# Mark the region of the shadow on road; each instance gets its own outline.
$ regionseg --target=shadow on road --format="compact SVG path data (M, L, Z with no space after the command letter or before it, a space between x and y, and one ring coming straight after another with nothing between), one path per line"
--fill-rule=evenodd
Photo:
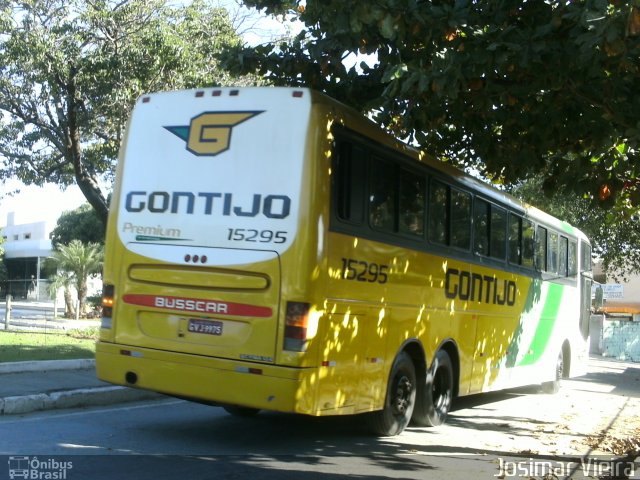
M593 392L600 392L623 396L640 398L640 366L636 366L625 362L620 362L613 360L597 359L591 358L591 365L594 367L587 374L570 381L573 385L574 389Z

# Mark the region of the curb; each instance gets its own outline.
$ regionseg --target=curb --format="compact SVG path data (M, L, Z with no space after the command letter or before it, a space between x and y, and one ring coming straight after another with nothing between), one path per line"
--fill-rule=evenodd
M164 396L155 392L121 386L105 386L35 394L12 396L0 398L0 416L7 415L23 414L37 411L105 405L163 398ZM29 372L58 371L65 370L87 370L95 368L95 359L73 359L71 360L50 360L0 363L0 374L9 374Z
M106 387L87 388L43 394L38 394L0 398L0 415L10 415L21 414L44 410L72 408L91 406L95 406L155 399L161 399L163 395L153 392L118 386L108 386Z
M95 359L73 359L69 360L48 360L0 363L0 374L31 372L35 372L65 370L78 370L95 368Z

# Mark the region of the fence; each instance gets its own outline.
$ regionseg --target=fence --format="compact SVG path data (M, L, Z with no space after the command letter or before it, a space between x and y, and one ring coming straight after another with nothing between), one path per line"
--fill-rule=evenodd
M18 300L45 301L51 301L54 299L50 296L49 291L50 281L43 279L23 279L19 280L11 280L0 282L0 299L5 299L7 294L11 295L13 299Z
M605 319L604 315L592 316L591 323L591 344L590 353L595 353L600 355L633 362L640 362L640 322L637 321Z

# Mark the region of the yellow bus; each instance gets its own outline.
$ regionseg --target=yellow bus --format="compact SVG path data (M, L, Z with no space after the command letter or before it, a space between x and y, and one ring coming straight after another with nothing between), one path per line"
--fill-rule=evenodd
M96 353L97 375L103 380L224 407L233 414L250 415L262 409L311 415L363 414L374 433L396 435L409 424L432 426L444 422L454 397L538 383L553 391L561 378L585 372L592 282L589 241L580 231L394 139L365 117L320 93L300 88L262 88L213 88L149 94L140 98L133 110L121 149L107 232L102 326Z

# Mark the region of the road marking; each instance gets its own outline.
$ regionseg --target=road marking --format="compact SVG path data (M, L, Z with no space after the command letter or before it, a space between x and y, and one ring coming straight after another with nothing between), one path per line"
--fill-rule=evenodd
M147 402L143 404L131 405L122 404L118 407L92 408L86 408L81 411L63 413L59 413L54 410L35 412L35 415L27 417L18 416L15 420L6 416L0 418L0 425L15 423L31 422L36 421L40 421L47 418L66 418L80 416L89 413L106 413L125 410L134 410L159 406L171 405L183 403L190 403L184 400L166 400Z

